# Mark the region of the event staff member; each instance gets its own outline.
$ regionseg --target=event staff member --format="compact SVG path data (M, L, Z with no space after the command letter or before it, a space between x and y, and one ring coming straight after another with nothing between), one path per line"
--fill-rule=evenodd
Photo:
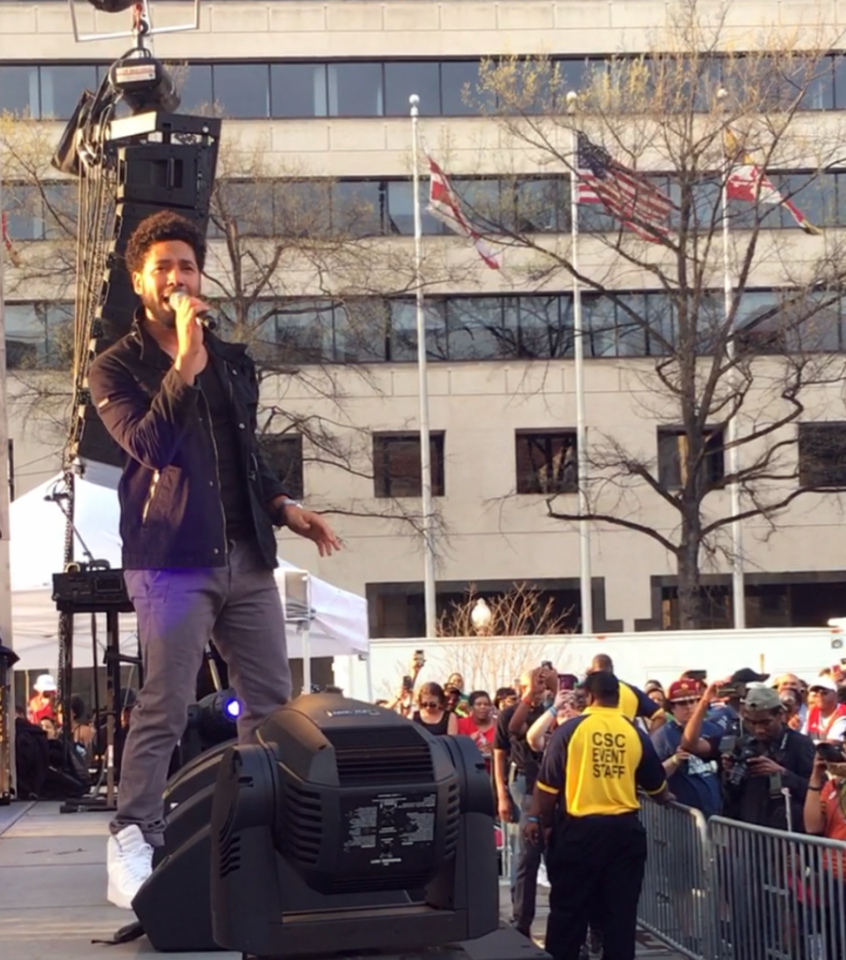
M247 741L264 718L290 697L291 685L283 612L274 575L277 548L273 526L284 526L315 542L322 556L340 547L327 522L293 501L262 460L256 434L259 393L255 367L242 345L223 342L204 328L199 316L208 306L198 297L206 250L204 236L192 222L170 211L160 211L141 222L128 241L125 260L141 305L130 333L95 360L88 375L92 397L107 430L127 454L119 488L125 581L136 611L145 676L124 749L117 809L108 846L109 900L126 909L151 870L152 846L162 844L164 830L162 796L171 754L184 728L205 646L211 636L228 665L230 680L244 705L238 735ZM187 294L170 304L176 290Z
M638 816L638 786L662 804L670 800L662 765L648 737L619 711L620 685L615 675L601 671L590 674L585 683L589 703L584 713L559 727L546 749L535 789L533 807L526 828L527 839L538 845L545 836L550 847L547 857L547 871L551 886L545 950L556 960L578 960L590 917L601 925L605 960L634 960L637 910L647 853L646 834Z
M651 732L657 729L665 722L665 717L662 704L651 698L648 694L636 687L619 680L619 709L627 719L633 720L640 718L648 722L648 727ZM614 667L612 659L607 654L596 654L593 659L588 673L602 672L614 674Z

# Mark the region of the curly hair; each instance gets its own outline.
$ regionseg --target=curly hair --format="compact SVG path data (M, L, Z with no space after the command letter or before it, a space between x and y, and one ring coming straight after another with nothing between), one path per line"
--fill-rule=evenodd
M161 210L140 222L131 235L128 241L124 258L128 270L132 273L142 271L150 247L158 242L174 240L186 242L192 248L196 257L198 268L202 272L205 263L206 249L205 237L197 225L190 220L171 210Z

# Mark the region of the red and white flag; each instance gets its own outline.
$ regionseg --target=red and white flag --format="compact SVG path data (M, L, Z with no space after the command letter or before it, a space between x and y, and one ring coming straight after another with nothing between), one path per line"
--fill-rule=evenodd
M461 202L444 171L432 158L428 157L430 172L430 188L428 212L443 223L452 231L472 242L481 258L490 269L501 269L500 259L484 242L479 232L465 213Z
M758 202L774 206L782 206L789 211L796 223L807 233L813 235L820 235L821 231L807 219L797 207L777 189L769 178L754 162L753 158L741 148L737 138L728 130L726 136L726 149L729 159L734 163L729 172L726 184L726 195L728 199L744 201L753 203Z
M20 267L21 263L20 258L15 248L9 235L7 214L4 211L0 217L0 236L9 256L12 266L16 267Z

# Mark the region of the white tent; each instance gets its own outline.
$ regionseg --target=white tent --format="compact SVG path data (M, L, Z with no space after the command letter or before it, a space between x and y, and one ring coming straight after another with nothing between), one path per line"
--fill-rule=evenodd
M36 488L12 502L10 512L13 646L20 660L15 669L55 670L58 653L58 615L52 599L52 575L62 569L66 520L59 506L49 499L52 493L65 491L61 477ZM340 656L366 652L368 648L367 610L364 598L338 588L318 578L312 578L312 606L315 612L309 635L310 657ZM121 564L121 543L118 531L119 509L117 492L76 477L75 484L75 524L77 531L96 560L104 560L117 569ZM74 666L91 667L94 659L89 615L80 615L74 621ZM134 615L120 617L121 649L131 655L138 651ZM288 626L288 654L293 658L302 656L302 643L295 627ZM105 642L105 616L98 618L98 645L101 651ZM282 561L276 577L282 593L282 568L292 566ZM77 559L83 558L83 552L77 540L74 554ZM98 653L97 661L102 664L102 653Z

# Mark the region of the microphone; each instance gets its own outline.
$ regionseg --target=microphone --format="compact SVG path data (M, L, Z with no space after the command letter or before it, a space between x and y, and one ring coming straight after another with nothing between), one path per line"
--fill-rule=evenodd
M209 315L207 311L202 311L197 314L197 318L201 324L206 330L213 331L217 328L217 322ZM175 289L168 297L168 304L175 307L180 299L189 299L189 294L185 291L181 289Z

